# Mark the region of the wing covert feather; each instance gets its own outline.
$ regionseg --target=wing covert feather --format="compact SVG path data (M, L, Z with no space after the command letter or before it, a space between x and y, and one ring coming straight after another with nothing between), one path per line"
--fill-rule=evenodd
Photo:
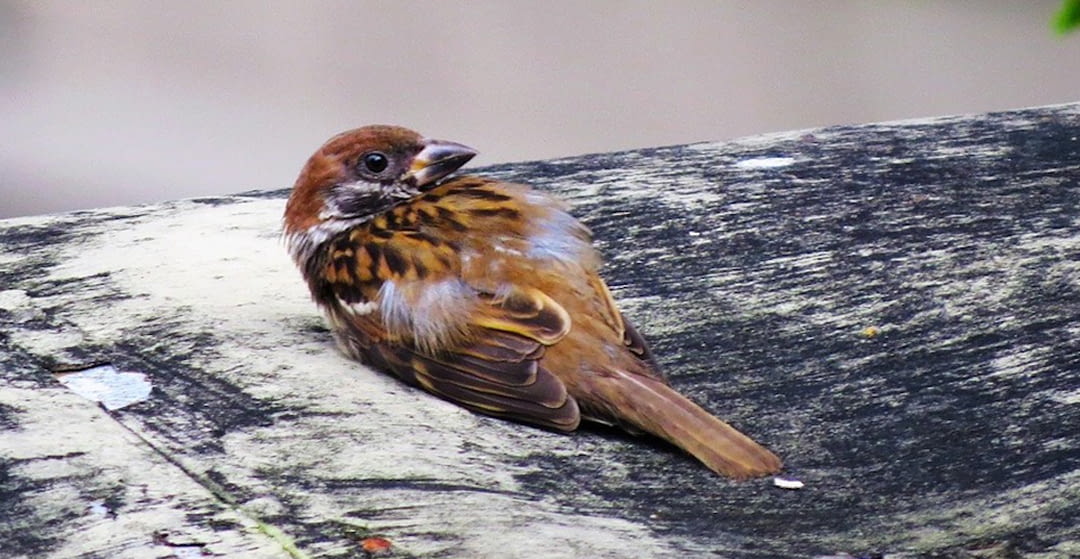
M457 346L434 352L396 340L372 340L364 353L374 365L387 369L403 380L475 411L564 431L575 430L580 422L580 413L576 402L560 379L541 365L540 361L547 346L556 342L569 333L570 317L560 305L539 291L514 290L499 296L482 296L483 308L469 323L467 340ZM354 317L356 321L373 321L374 317Z

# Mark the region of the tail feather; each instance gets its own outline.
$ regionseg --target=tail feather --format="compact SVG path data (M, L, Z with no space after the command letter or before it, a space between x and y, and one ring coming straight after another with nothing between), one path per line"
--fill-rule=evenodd
M639 375L616 371L604 391L610 400L608 408L618 410L619 420L664 439L688 452L716 473L739 480L777 473L782 468L782 462L777 456L728 424L714 416L661 381Z

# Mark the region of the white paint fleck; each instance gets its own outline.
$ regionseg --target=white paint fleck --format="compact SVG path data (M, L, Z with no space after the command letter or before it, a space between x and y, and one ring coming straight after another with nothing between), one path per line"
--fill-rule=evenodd
M774 477L773 482L774 486L782 489L793 490L802 489L805 485L802 481L779 477Z
M762 157L758 158L747 159L734 163L734 166L741 169L767 169L778 168L788 166L796 162L796 159L789 157Z
M149 397L152 386L145 374L133 372L120 372L111 365L103 365L76 372L59 374L58 378L59 382L76 393L88 399L102 403L109 410L117 410L145 400Z
M103 517L108 517L111 511L105 504L104 501L99 500L91 503L88 507L90 512L96 516Z

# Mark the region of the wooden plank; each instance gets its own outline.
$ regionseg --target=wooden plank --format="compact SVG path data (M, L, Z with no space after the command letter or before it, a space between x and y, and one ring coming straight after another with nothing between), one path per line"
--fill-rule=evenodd
M230 556L353 557L370 534L388 537L399 556L493 557L834 556L1069 557L1080 553L1080 283L1080 104L981 115L803 131L742 140L505 165L477 170L558 192L595 231L616 297L648 337L675 385L778 452L805 489L781 491L768 480L744 483L724 481L665 445L595 428L567 437L471 414L352 363L337 353L278 238L284 191L0 221L0 441L0 555L18 557L139 557L201 552ZM52 370L104 362L153 385L147 400L109 411L58 384Z

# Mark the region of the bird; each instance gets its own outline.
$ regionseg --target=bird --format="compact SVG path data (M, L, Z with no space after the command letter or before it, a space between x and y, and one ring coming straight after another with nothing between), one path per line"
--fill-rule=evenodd
M536 188L474 175L450 176L478 153L464 144L428 138L398 125L369 125L337 134L320 147L305 163L286 203L282 226L285 244L327 322L338 347L347 356L475 412L562 432L574 432L583 420L617 426L633 434L648 433L681 448L716 473L738 481L777 473L783 465L776 455L672 388L640 331L623 315L598 271L602 262L588 228L570 213L568 204Z

